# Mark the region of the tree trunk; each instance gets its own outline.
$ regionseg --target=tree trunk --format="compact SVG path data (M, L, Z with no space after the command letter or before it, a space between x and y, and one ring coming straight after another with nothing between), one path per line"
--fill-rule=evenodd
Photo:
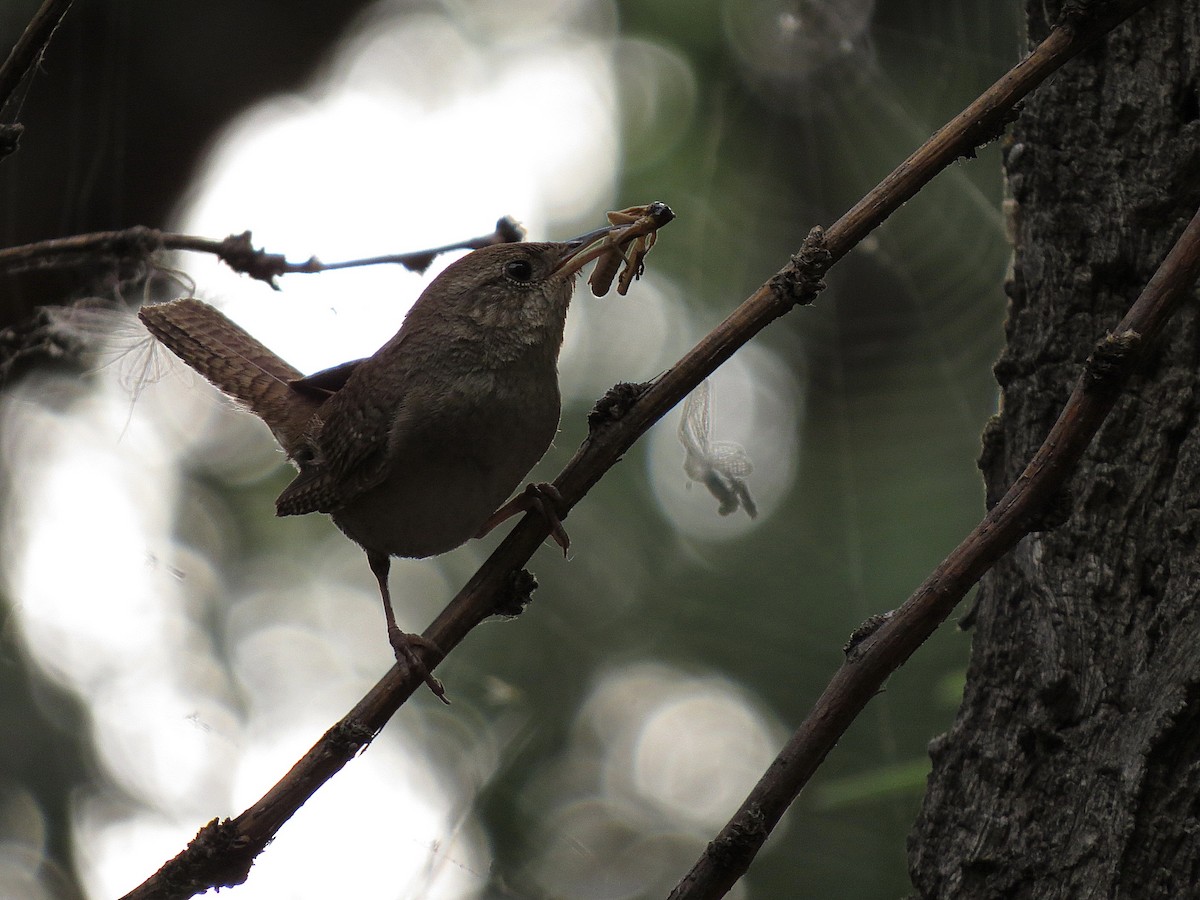
M935 768L909 845L912 882L922 897L1193 897L1200 882L1200 329L1195 303L1185 306L1094 442L1063 503L1071 517L1055 529L1030 535L983 580L965 695L955 726L930 746ZM1116 324L1200 203L1200 0L1159 0L1068 66L1031 98L1014 129L1004 162L1017 213L1006 350L994 370L1002 391L1002 411L986 431L981 461L989 496L996 497L1014 480L1050 428L1095 341ZM1044 38L1057 12L1057 1L1028 0L1030 43Z

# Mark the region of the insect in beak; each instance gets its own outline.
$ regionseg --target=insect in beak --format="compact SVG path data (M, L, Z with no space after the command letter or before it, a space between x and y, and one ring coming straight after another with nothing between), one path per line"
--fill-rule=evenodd
M657 202L650 204L607 213L610 224L565 242L568 251L555 270L556 275L573 275L589 262L600 260L589 282L595 295L602 296L607 293L619 268L624 264L625 268L618 281L618 292L624 296L634 279L640 277L644 269L644 258L655 242L657 230L674 219L674 212L664 203Z

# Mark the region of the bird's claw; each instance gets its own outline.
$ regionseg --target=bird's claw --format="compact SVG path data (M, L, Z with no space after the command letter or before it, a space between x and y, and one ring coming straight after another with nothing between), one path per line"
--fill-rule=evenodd
M552 484L543 482L536 484L528 484L524 490L490 516L481 527L476 537L483 537L493 529L507 519L517 514L532 511L536 512L546 521L550 528L550 535L566 556L570 546L570 539L561 521L558 510L566 504L558 489Z
M397 662L405 665L418 674L433 693L444 703L450 705L442 682L431 673L425 663L420 657L415 648L420 648L434 654L440 659L444 655L438 647L421 635L405 632L395 626L389 626L388 633L389 641L393 649Z

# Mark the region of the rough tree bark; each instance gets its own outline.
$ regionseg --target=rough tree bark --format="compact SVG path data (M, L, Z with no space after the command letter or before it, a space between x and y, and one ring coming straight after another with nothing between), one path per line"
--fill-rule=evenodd
M935 768L909 846L912 882L921 897L1193 897L1200 879L1200 324L1195 303L1179 312L1162 345L1103 427L1064 499L1065 522L1027 538L983 580L966 692L955 726L930 746ZM1051 425L1096 340L1118 321L1200 202L1200 0L1162 0L1069 65L1030 99L1014 130L1004 161L1017 212L1014 268L1009 284L1008 347L994 370L1002 391L1002 411L987 428L980 463L990 496L997 496L1016 477ZM1058 12L1058 1L1027 0L1029 41L1041 40Z

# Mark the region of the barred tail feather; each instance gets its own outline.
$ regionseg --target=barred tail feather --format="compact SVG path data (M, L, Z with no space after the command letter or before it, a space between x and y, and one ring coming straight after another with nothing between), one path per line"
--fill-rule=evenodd
M137 314L154 337L225 394L244 405L266 422L289 455L293 452L305 427L319 403L293 390L290 383L303 377L301 373L216 309L193 297L143 306Z

